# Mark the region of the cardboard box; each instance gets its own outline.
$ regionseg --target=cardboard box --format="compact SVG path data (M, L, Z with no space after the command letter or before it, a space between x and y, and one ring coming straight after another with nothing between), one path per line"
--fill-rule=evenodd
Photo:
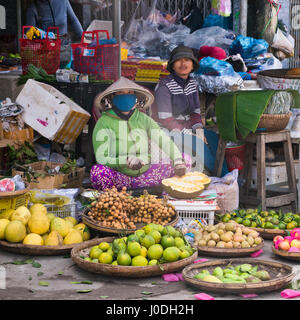
M73 144L90 118L90 114L69 98L53 87L47 84L41 83L29 78L15 101L24 108L22 116L25 123L46 138L63 144Z
M62 188L62 185L64 185L64 188L79 188L82 186L82 182L85 174L85 168L79 168L77 166L75 171L68 174L59 173L43 177L38 177L35 181L31 181L29 185L30 189L57 189ZM30 166L36 172L41 173L45 173L44 168L47 166L52 169L58 166L62 166L63 164L53 162L43 161L38 161L25 166ZM24 172L13 169L12 172L12 176L18 174L24 177Z

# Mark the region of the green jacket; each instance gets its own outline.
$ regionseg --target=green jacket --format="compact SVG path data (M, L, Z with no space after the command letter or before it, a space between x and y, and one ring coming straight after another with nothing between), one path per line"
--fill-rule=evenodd
M151 162L151 153L149 150L150 139L154 142L169 156L172 161L176 159L182 159L182 155L172 140L163 132L155 121L144 113L136 109L127 122L117 116L113 110L106 111L96 123L93 133L93 145L95 156L97 163L104 165L129 176L137 176L148 170ZM134 156L142 160L145 164L140 170L132 170L127 167L127 157Z

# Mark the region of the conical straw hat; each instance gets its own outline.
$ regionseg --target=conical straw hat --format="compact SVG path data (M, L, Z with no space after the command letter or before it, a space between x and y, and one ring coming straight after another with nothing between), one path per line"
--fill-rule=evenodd
M122 90L133 90L137 96L138 102L138 109L145 109L151 106L154 100L154 97L151 92L147 89L124 77L120 77L118 80L111 85L104 91L100 93L95 97L94 102L94 106L102 111L108 108L107 107L111 106L111 102L113 94Z

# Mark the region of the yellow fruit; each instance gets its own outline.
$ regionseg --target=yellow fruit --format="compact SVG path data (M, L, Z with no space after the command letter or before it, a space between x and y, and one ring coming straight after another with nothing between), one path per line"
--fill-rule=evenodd
M43 240L45 244L45 241L47 238L49 234L50 233L46 233L40 236L44 239Z
M168 262L173 262L178 260L180 256L180 252L181 252L178 248L173 246L174 247L169 247L164 250L163 254L163 258Z
M127 251L131 257L139 256L141 252L141 246L138 242L132 241L130 242L129 242L127 247Z
M22 242L26 235L26 228L22 222L18 220L13 220L15 221L10 221L7 225L5 229L5 239L10 242L16 243L18 242Z
M79 243L83 242L83 239L81 234L78 230L72 229L71 229L69 233L65 236L64 241L64 243L65 245Z
M134 266L147 266L148 264L148 260L144 257L140 255L133 257L132 262L131 260L131 265Z
M149 232L149 236L150 234L154 239L156 244L160 243L161 237L162 237L160 232L156 230L151 230L153 231Z
M189 254L188 250L182 250L180 253L180 259L184 259L189 257L190 256L190 252Z
M67 233L69 233L72 228L73 230L73 225L71 221L67 220L65 222L67 227L68 227L69 232Z
M81 232L84 242L85 241L90 239L90 232L88 228L85 224L81 223L78 224L73 227L73 228Z
M164 235L161 240L161 242L160 242L164 249L168 247L176 246L175 245L175 240L172 236L166 235Z
M5 231L6 227L9 223L10 221L7 219L0 219L0 239L4 239L5 237Z
M112 262L112 265L118 265L117 261L116 260Z
M30 218L28 222L28 226L31 232L32 233L36 233L40 235L41 235L47 232L49 229L50 224L48 219L46 215L42 214L33 214Z
M102 251L107 251L110 247L109 243L105 242L101 242L98 246Z
M179 248L185 245L185 243L183 239L179 237L175 237L175 246Z
M141 238L140 242L142 246L146 247L147 249L151 246L155 244L155 240L150 234L146 234L146 236L142 238Z
M118 265L127 266L129 266L131 263L131 258L129 254L124 252L120 252L117 257L117 261Z
M107 264L111 264L113 260L113 259L112 255L106 252L102 252L104 253L101 253L98 259L100 263Z
M98 259L101 253L103 253L103 252L98 246L94 246L94 248L93 246L89 252L89 257L92 259Z
M148 250L147 255L150 260L154 260L152 259L158 260L162 257L164 249L163 248L160 244L157 244L150 246Z
M51 213L47 213L47 215L49 222L50 222L56 217L55 214Z
M141 246L141 250L140 255L141 255L145 257L147 257L147 248L146 248L143 246Z
M158 260L154 259L153 259L149 261L148 264L149 266L158 265Z
M1 213L0 214L0 219L8 219L10 220L12 213L16 210L12 209L8 209L6 210Z
M11 221L18 220L20 221L26 226L28 222L31 215L30 211L24 206L20 206L13 212L10 219Z
M76 220L77 219L71 216L68 216L64 218L64 220L72 222L73 226L77 225L78 223L78 221Z
M33 205L32 205L29 210L32 215L36 213L42 213L46 215L47 215L47 209L43 204L37 203Z
M69 229L64 219L63 219L59 217L56 217L51 221L50 226L50 230L53 231L55 231L54 230L59 232L63 238L68 234L69 230Z
M64 245L63 244L63 239L61 235L58 231L54 230L49 233L44 242L45 245L54 246Z
M23 241L23 244L30 245L44 245L44 241L42 237L38 234L35 233L31 233L27 235L26 236Z

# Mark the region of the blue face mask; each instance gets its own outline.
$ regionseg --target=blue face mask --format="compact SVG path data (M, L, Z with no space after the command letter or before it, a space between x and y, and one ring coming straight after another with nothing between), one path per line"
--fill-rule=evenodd
M136 103L137 99L136 95L134 94L122 94L120 95L115 95L112 100L113 105L121 111L126 112L130 111Z

